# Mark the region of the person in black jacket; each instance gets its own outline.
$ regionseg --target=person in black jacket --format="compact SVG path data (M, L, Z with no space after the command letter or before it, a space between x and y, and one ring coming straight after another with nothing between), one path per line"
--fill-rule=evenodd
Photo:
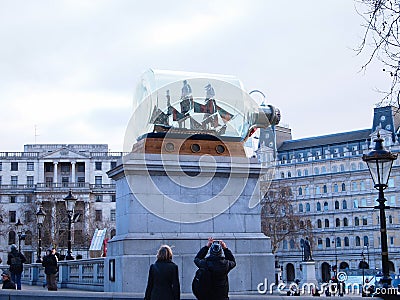
M56 255L56 250L57 249L53 248L47 250L42 262L42 265L45 269L46 278L47 286L49 291L57 291L57 283L58 263L58 259Z
M195 257L194 262L198 268L206 268L210 270L212 275L212 279L211 281L213 286L210 288L211 294L207 296L207 300L224 300L229 299L228 292L229 294L229 288L228 273L236 266L236 262L234 257L231 251L227 247L224 241L220 240L215 242L213 238L209 238L206 246L202 247ZM207 253L210 249L210 255L206 258ZM222 257L222 251L225 254Z
M180 287L178 270L178 266L174 263L172 261L173 254L171 248L167 245L162 245L158 251L157 256L157 261L150 266L148 278L147 286L144 299L147 300L180 300Z
M2 283L3 281L2 289L11 289L15 290L16 289L16 285L11 280L11 275L10 271L6 270L1 274L2 278Z
M17 246L13 243L10 248L12 250L8 253L7 264L10 265L9 270L11 273L11 280L17 285L17 289L21 291L21 275L23 271L23 265L26 261L25 257L22 253L17 250Z

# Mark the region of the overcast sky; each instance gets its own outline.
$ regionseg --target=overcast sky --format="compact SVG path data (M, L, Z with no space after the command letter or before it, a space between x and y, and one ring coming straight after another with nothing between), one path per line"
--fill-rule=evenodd
M363 32L361 17L356 13L354 0L298 0L282 1L269 0L217 1L112 0L40 1L0 0L0 142L0 151L23 151L23 144L40 143L108 143L111 151L122 151L124 133L132 111L133 94L138 78L148 68L236 75L242 81L247 91L258 89L267 95L266 101L281 109L282 123L289 125L295 139L312 136L372 127L373 106L383 97L375 89L386 89L391 83L378 64L371 65L366 73L359 71L367 56L357 56L353 49L360 44Z

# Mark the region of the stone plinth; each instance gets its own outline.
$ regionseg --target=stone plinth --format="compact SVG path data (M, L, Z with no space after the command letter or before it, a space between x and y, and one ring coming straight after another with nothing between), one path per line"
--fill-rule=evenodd
M301 263L302 267L302 277L301 284L313 284L317 285L318 283L317 279L316 281L316 277L315 262L313 261L306 261Z
M167 244L173 247L174 256L173 261L178 265L182 292L191 293L191 283L196 269L193 260L199 249L206 244L207 238L211 236L217 239L223 239L234 254L237 261L237 267L229 274L231 291L257 291L257 285L266 278L270 282L274 282L274 258L271 252L270 239L261 233L258 179L263 170L257 162L245 158L235 159L228 157L211 157L207 158L188 155L174 156L151 154L131 154L125 158L124 162L108 173L116 182L116 212L117 234L109 243L104 273L105 291L116 292L133 292L144 293L146 287L149 265L155 261L155 256L160 245Z

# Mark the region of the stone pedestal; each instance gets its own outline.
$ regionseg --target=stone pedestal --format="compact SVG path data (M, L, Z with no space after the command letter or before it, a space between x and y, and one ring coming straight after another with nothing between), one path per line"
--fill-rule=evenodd
M206 244L208 236L224 240L235 256L238 266L229 273L230 291L257 291L257 285L267 279L269 283L274 282L274 258L271 252L270 239L261 233L258 178L263 171L257 161L244 158L233 160L229 157L212 157L208 160L203 157L187 155L175 156L152 154L145 155L136 153L126 157L124 162L108 173L116 182L116 209L117 235L109 241L104 273L104 283L105 291L116 292L133 292L144 293L146 287L149 267L155 260L156 253L161 244L171 245L174 253L173 261L178 265L182 293L191 293L191 284L196 268L193 261L198 250Z
M316 279L315 261L307 261L301 263L302 267L302 278L301 283L302 285L307 284L315 284L317 287L318 282Z

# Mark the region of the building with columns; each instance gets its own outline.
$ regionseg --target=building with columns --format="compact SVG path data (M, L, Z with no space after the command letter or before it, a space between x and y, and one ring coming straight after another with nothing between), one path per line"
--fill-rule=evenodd
M11 244L19 244L19 238L15 225L19 220L24 224L20 242L22 251L30 262L34 262L37 257L38 243L38 229L36 213L41 206L46 214L42 230L42 249L52 246L56 246L61 254L65 254L67 244L68 218L64 199L70 190L77 199L72 226L72 244L73 256L80 255L85 258L89 255L88 250L93 233L96 228L107 228L107 237L111 238L115 233L115 184L105 173L115 166L118 158L122 156L122 152L108 152L108 144L31 144L24 146L24 152L0 152L0 215L2 219L0 223L0 256L5 264L7 257L7 252Z
M310 233L312 240L313 258L316 264L316 274L319 281L326 282L332 275L336 265L338 269L359 270L364 265L375 272L381 270L381 251L379 210L373 208L377 203L378 193L375 189L367 165L362 160L362 155L372 150L378 131L384 140L385 147L393 152L400 152L399 136L400 118L395 107L375 107L371 128L296 140L291 140L290 129L280 128L276 131L277 151L275 175L267 192L278 191L284 187L290 187L292 194L291 201L294 214L299 214L311 224ZM301 278L302 242L306 236L293 234L281 242L275 256L282 273L282 280L290 282ZM390 267L391 272L399 273L400 263L400 239L397 233L400 228L400 210L393 209L386 210ZM390 207L400 207L400 159L394 162L385 197ZM268 209L263 214L264 226L268 226Z

